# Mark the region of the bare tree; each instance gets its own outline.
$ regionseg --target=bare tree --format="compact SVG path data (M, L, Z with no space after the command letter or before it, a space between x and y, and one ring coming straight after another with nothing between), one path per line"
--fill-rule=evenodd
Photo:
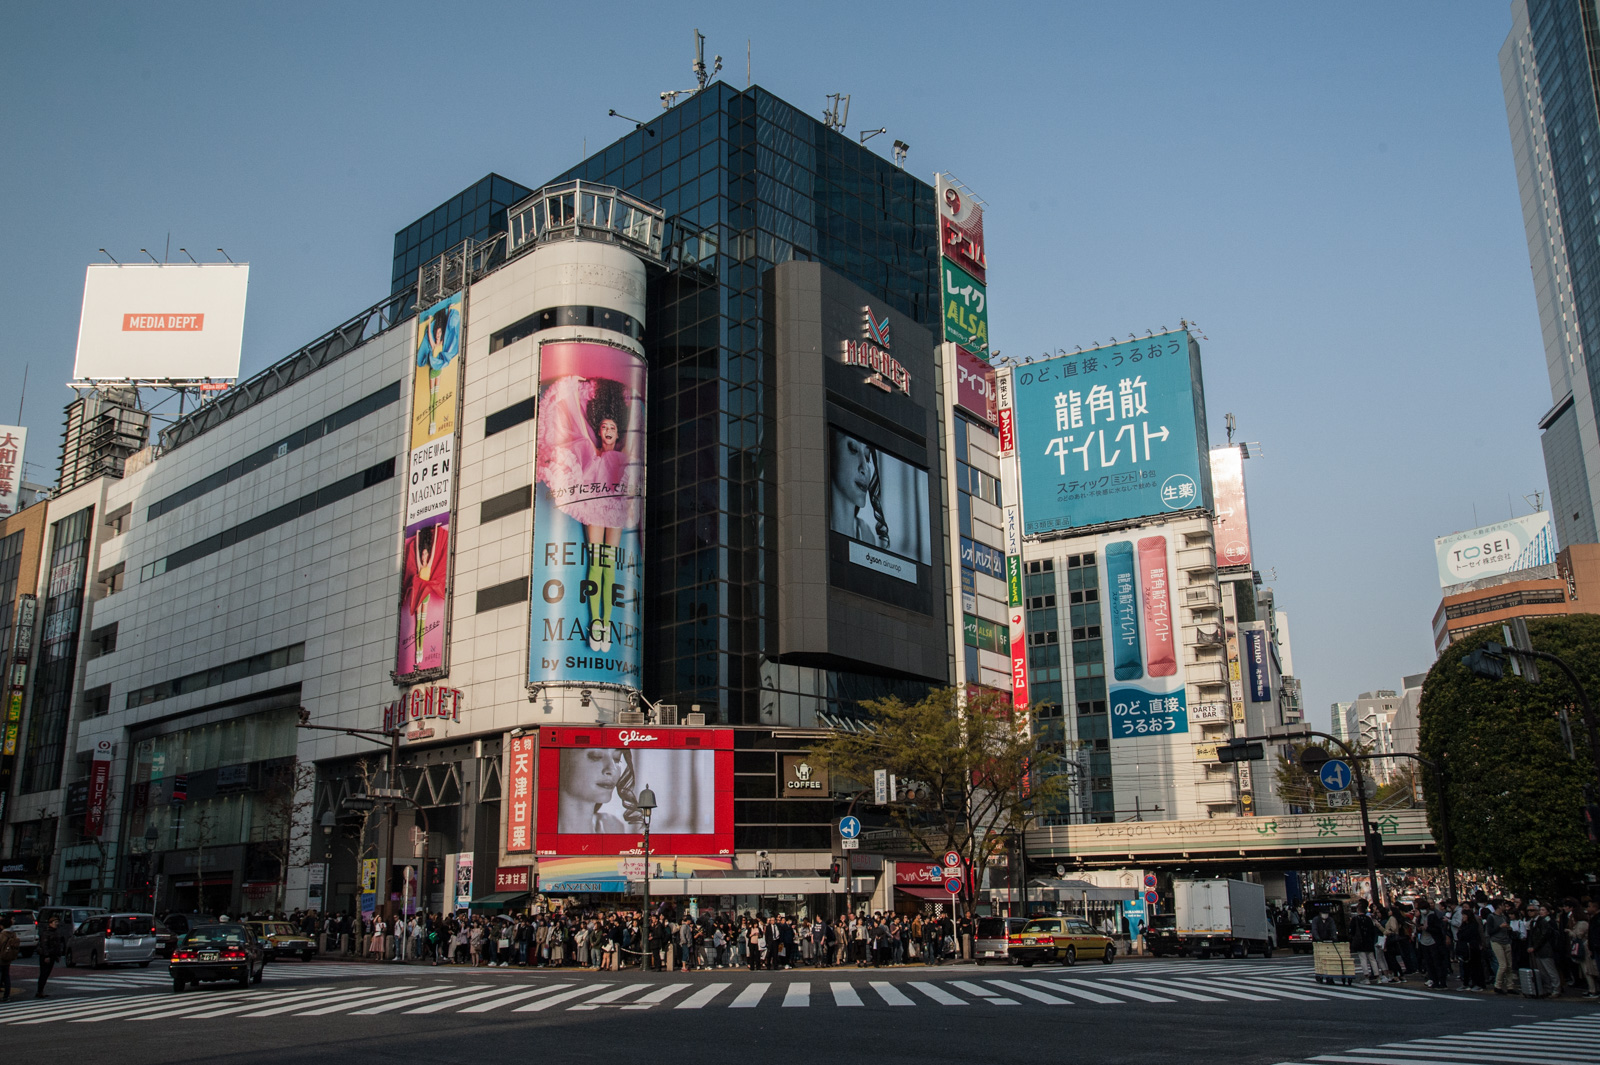
M278 866L274 911L282 913L290 868L307 866L310 860L313 824L311 814L314 802L315 764L297 761L273 768L266 782L260 801L261 823L252 828L253 841L274 859Z

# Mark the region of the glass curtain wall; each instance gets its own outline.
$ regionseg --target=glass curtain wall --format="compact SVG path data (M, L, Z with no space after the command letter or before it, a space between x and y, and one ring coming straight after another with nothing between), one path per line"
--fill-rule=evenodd
M53 789L60 785L64 747L76 667L85 584L87 551L92 530L93 507L86 508L52 524L48 588L43 613L41 648L25 743L25 765L21 786L24 794Z

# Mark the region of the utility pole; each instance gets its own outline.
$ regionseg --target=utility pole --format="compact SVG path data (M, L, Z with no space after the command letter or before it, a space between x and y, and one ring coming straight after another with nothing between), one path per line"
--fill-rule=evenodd
M404 796L399 774L399 745L402 727L398 722L392 730L379 730L317 725L309 723L310 711L301 706L298 711L298 728L335 732L390 745L385 791L385 796L398 797ZM396 809L392 801L387 804L385 817L381 832L383 839L379 857L379 882L384 908L387 912L389 891L388 882L395 852L394 837ZM375 898L375 914L378 904Z

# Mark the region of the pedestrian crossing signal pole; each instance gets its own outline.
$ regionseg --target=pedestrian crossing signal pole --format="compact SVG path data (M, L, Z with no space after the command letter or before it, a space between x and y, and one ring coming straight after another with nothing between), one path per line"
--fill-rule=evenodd
M644 868L643 912L640 925L642 943L640 967L642 971L648 971L652 951L650 927L650 827L652 810L657 806L653 790L647 786L642 789L637 798L637 805L644 818L643 834Z

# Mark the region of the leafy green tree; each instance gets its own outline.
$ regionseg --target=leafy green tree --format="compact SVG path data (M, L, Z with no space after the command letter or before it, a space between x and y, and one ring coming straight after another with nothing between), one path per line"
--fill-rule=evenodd
M886 770L907 787L902 797L889 806L890 819L929 856L956 850L981 869L1004 845L1008 833L1033 826L1035 818L1060 808L1069 793L1070 777L1060 752L1042 747L1023 725L1027 715L1013 711L1008 694L985 690L974 692L964 708L958 707L955 688L944 688L908 705L897 697L865 703L871 725L867 731L836 733L813 749L813 758L837 776L870 783L876 770Z
M1448 781L1450 828L1458 866L1493 870L1512 890L1545 893L1576 888L1585 874L1600 870L1600 848L1588 842L1580 816L1585 786L1595 779L1577 695L1563 673L1551 663L1540 663L1541 684L1533 685L1509 671L1499 680L1477 678L1461 661L1467 654L1501 637L1492 629L1448 647L1427 675L1419 710L1420 754L1445 766ZM1600 615L1572 615L1528 621L1533 648L1556 655L1572 667L1591 696L1600 696ZM1428 789L1428 815L1435 838L1439 838L1444 808L1436 789ZM1569 708L1576 759L1570 758L1559 722L1560 711Z

